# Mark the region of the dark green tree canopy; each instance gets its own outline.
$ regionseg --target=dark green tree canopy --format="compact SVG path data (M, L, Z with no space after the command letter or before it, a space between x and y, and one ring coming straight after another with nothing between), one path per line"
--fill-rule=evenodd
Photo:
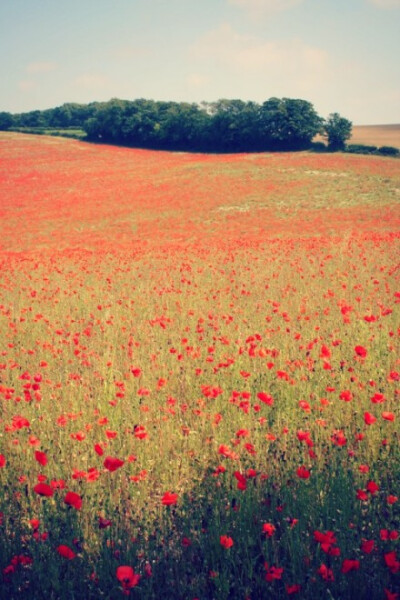
M351 138L352 130L352 122L336 113L331 113L324 124L324 134L328 140L328 148L333 151L345 150L346 141Z
M266 143L272 147L278 149L300 149L308 147L315 136L322 131L323 120L316 112L312 104L306 100L283 98L284 99L272 98L263 103L260 112L260 118L262 135Z
M350 137L351 123L336 113L325 121L319 116L310 102L301 99L279 98L273 97L261 104L237 99L221 99L215 102L198 104L194 103L157 101L145 99L125 100L114 98L107 102L95 102L88 104L67 103L55 108L12 115L0 112L0 127L33 128L79 128L84 130L90 140L101 142L127 145L136 147L214 152L297 150L310 148L313 138L319 133L326 133L331 149L342 149L342 141Z
M0 131L3 130L3 131L7 130L14 125L14 120L12 114L7 112L0 112Z

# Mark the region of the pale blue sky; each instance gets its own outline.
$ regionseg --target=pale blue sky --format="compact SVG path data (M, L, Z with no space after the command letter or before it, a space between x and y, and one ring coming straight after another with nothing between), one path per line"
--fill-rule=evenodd
M320 115L325 117L332 112L338 112L358 124L400 123L400 0L0 0L0 110L17 112L54 107L65 102L87 102L115 97L126 99L141 98L196 102L233 98L262 102L272 96L298 98L311 101Z

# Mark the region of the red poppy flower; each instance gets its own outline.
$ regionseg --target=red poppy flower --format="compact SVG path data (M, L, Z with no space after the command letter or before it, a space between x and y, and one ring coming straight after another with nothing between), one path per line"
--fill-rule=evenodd
M225 535L221 535L220 538L220 545L227 549L231 548L234 544L234 543L233 539L229 536Z
M397 556L395 551L392 551L385 554L384 553L384 558L386 566L390 569L392 573L397 573L400 569L400 561L397 560Z
M134 428L134 436L138 439L146 439L148 436L148 434L144 426L140 425L136 425Z
M302 466L298 468L296 472L298 477L302 479L308 479L310 476L310 471L303 466Z
M0 454L0 468L3 468L6 464L6 459L4 455Z
M361 547L362 552L369 554L375 549L375 541L373 540L365 540L365 538L362 542Z
M322 544L331 545L335 544L337 540L335 535L333 531L327 531L324 533L317 530L315 531L314 532L314 540L319 543Z
M334 577L332 569L328 568L325 564L322 564L317 571L318 574L326 581L334 581Z
M14 430L18 430L24 428L28 428L30 427L30 423L26 418L19 415L15 415L12 419L12 426Z
M112 525L112 521L103 517L100 516L98 521L99 527L100 529L104 529L109 527Z
M376 493L380 489L378 485L373 481L369 481L367 484L366 488L368 492L372 495Z
M392 422L395 420L395 416L394 413L390 412L384 412L386 411L382 412L382 418L385 420Z
M66 484L64 480L60 479L61 480L52 480L51 482L51 486L55 489L64 489L66 488Z
M59 555L66 559L71 560L75 558L76 556L75 552L72 549L65 545L59 545L57 548L57 553L58 551Z
M221 444L218 449L218 454L220 454L226 457L230 457L232 452L229 447L223 444Z
M273 566L269 567L268 563L264 563L264 567L267 572L265 576L266 581L271 582L275 580L281 580L284 569L282 568Z
M64 499L64 503L75 508L75 509L80 510L80 509L82 505L82 500L81 496L74 492L70 491L68 491Z
M273 397L268 394L264 392L260 392L257 394L257 398L262 402L268 405L268 406L272 406L274 402Z
M357 499L361 500L362 501L366 501L368 500L368 496L366 492L367 491L361 490L363 489L358 489L356 495Z
M398 600L399 598L399 594L395 592L392 592L386 588L384 588L385 596L385 600Z
M105 459L103 464L105 468L111 472L115 471L124 465L124 461L120 459L113 457L107 456Z
M49 497L53 496L54 492L54 489L49 485L45 483L39 483L33 488L35 493L42 496Z
M138 585L140 579L140 575L134 572L133 568L129 566L119 566L116 571L116 575L117 579L121 582L124 591L128 591L132 588Z
M286 591L288 595L294 594L297 593L301 590L301 586L298 584L288 585L287 583L286 587Z
M43 466L45 466L46 465L48 461L47 457L45 453L37 450L36 452L35 450L35 458L37 462Z
M366 425L371 425L376 422L377 418L372 414L368 412L365 412L364 415L364 421Z
M356 345L358 346L355 346L354 350L357 356L364 358L367 356L367 352L366 348L360 345Z
M34 518L29 520L29 523L34 530L35 531L39 528L40 524L40 520Z
M183 547L189 547L193 544L192 543L190 539L191 538L183 537L181 543Z
M331 356L331 352L329 348L325 345L322 345L320 353L320 357L323 358L330 358Z
M166 506L175 505L177 502L178 498L178 494L170 492L166 492L163 497L162 500L162 504Z
M386 399L384 395L384 394L376 392L371 398L371 402L375 404L379 404L384 402Z
M97 443L97 444L94 445L94 449L96 453L100 456L102 456L104 453L104 451L101 445Z
M390 541L397 540L399 536L398 530L394 530L390 531L386 529L382 529L381 531L380 529L380 536L381 540L385 541L392 540Z
M360 566L360 562L359 560L345 559L342 564L341 572L345 574L351 571L355 570L359 570Z
M247 482L246 477L242 475L239 471L235 471L234 474L234 476L237 480L237 487L238 489L243 491L247 489Z
M271 523L264 523L262 529L263 533L265 533L268 537L272 537L276 530L275 526Z

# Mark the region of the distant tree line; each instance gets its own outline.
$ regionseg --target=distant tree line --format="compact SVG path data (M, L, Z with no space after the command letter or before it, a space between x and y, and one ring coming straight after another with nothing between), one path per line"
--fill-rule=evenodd
M128 100L113 99L107 102L95 102L87 104L67 103L55 108L16 114L0 112L0 130L14 129L53 130L82 129L88 140L144 148L214 152L239 152L277 150L300 150L310 148L314 137L318 134L326 136L329 150L344 150L347 140L351 137L352 123L337 113L331 114L326 121L318 115L311 103L305 100L285 98L271 98L261 104L239 100L222 99L215 102L197 104L193 103L156 101L144 99Z

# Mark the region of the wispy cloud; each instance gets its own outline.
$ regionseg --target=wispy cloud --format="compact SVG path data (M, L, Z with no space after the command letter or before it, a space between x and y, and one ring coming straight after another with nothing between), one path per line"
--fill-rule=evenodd
M343 62L322 48L296 38L270 40L261 36L244 34L236 30L228 22L198 38L191 48L192 72L206 74L208 78L201 90L205 97L215 98L219 97L247 99L262 102L272 96L298 98L302 98L318 104L317 109L324 115L336 111L341 113L346 110L345 100L366 77L365 69L358 61L347 59ZM337 102L337 90L339 86L341 90L341 102ZM360 98L359 102L366 101Z
M83 88L89 90L98 90L107 87L109 83L109 79L105 76L93 73L86 73L81 75L75 79L74 84L78 87Z
M26 71L31 74L45 73L50 72L56 70L57 66L58 65L54 62L50 61L44 61L40 62L35 62L29 63L26 67Z
M153 51L151 47L142 46L136 45L122 45L114 47L111 51L111 57L118 60L125 61L129 61L137 59L142 59L151 55Z
M379 8L387 9L400 8L400 0L368 0L369 3Z
M18 82L18 89L23 92L28 92L36 88L37 86L36 82L35 82L31 80L22 80Z
M190 87L200 89L206 86L209 82L209 77L206 76L198 73L192 73L187 76L186 81L187 83Z
M235 71L258 74L264 78L272 77L285 79L290 78L300 79L312 74L316 78L327 68L328 55L324 50L307 44L299 40L268 41L257 37L239 33L234 30L230 24L224 23L219 28L205 34L192 47L192 54L199 59L222 63L225 68Z

